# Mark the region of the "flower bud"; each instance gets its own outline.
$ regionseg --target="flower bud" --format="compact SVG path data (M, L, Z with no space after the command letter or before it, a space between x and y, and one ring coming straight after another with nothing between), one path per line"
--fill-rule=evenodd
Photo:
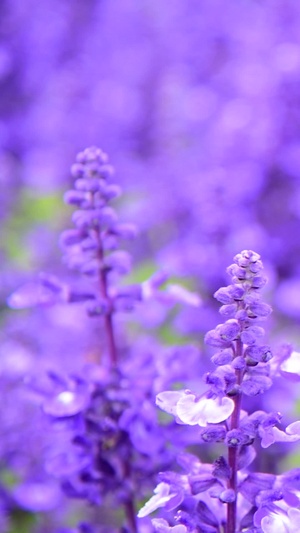
M235 491L232 489L225 489L219 496L219 498L222 503L231 503L235 501L236 497Z
M230 364L233 359L233 354L232 350L228 349L225 349L219 352L218 352L212 356L211 360L216 366L222 365Z

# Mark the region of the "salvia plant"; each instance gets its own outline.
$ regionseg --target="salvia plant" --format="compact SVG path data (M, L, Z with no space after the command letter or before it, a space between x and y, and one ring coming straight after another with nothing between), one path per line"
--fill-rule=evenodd
M260 323L271 314L271 307L263 301L261 293L266 281L260 256L249 249L235 256L233 264L227 269L231 282L213 295L222 304L220 312L225 321L205 335L205 343L217 349L211 358L212 369L200 380L199 350L190 346L164 349L157 343L145 348L128 346L122 342L117 316L156 299L168 306L178 302L194 306L201 302L198 296L177 285L164 285L168 276L160 271L146 281L132 285L121 284L119 277L129 272L131 263L130 254L120 249L120 240L135 238L136 230L133 225L120 223L110 202L122 192L112 181L113 171L106 155L99 148L91 147L79 153L71 171L74 178L74 188L65 194L65 202L76 207L72 217L75 228L64 231L60 238L66 264L81 274L75 285L45 274L38 281L19 288L9 299L10 306L16 308L39 304L83 304L90 318L100 317L97 326L101 339L93 362L82 361L82 368L71 373L54 370L29 378L27 386L41 404L51 437L45 458L45 470L51 478L57 479L65 496L71 500L84 501L90 510L75 529L59 529L55 533L96 533L104 531L149 531L154 528L158 533L242 533L297 532L300 527L300 467L279 475L272 472L255 471L256 459L263 450L275 443L292 443L300 440L300 421L293 422L281 429L281 413L262 410L257 398L271 388L273 380L281 376L292 377L297 371L298 354L287 346L274 355L263 339L265 332ZM15 505L35 511L49 510L53 504L53 492L45 490L41 501L42 484L31 480L19 485L7 498L12 509ZM171 417L159 421L157 406ZM142 506L154 486L157 475L159 481L153 496ZM159 509L160 514L150 522L144 517ZM184 381L193 383L194 390L181 388ZM205 461L215 452L213 462L201 462L202 451ZM205 443L211 454L204 453Z
M45 376L40 373L27 379L29 389L38 397L51 428L52 438L46 454L45 467L49 475L58 479L65 495L71 499L82 500L94 509L108 507L115 513L123 508L124 524L131 531L136 531L136 502L148 493L159 470L172 464L174 453L166 445L168 427L159 427L155 405L155 391L178 378L178 363L182 350L175 348L164 353L156 346L163 361L151 356L151 347L139 352L117 343L115 317L121 311L130 311L140 302L157 299L167 307L179 302L198 306L200 297L173 283L160 290L167 278L165 272L158 272L141 284L121 285L118 277L129 272L131 263L130 254L119 249L120 239L133 239L137 231L133 225L118 222L117 213L108 203L121 194L121 189L112 182L113 169L108 163L107 156L99 148L91 147L78 154L77 159L71 170L74 180L74 188L65 194L65 203L77 206L72 216L75 228L64 231L59 238L66 264L84 276L74 286L51 275L42 274L38 280L21 287L9 299L9 305L14 308L22 308L38 304L83 303L90 318L100 317L99 336L103 339L98 345L94 363L86 363L80 371L68 374L52 369ZM32 511L49 510L53 503L53 493L50 489L48 499L46 487L35 482L25 482L16 488L13 495L17 504ZM90 521L79 524L79 531L94 531L92 517ZM183 351L187 361L195 359L195 349L188 347ZM123 518L113 517L112 522L117 524ZM44 492L43 502L38 494L40 490ZM110 519L101 517L104 522Z
M205 335L205 343L218 349L211 359L216 369L205 375L206 389L202 394L188 390L165 391L157 395L157 405L164 411L174 416L179 424L199 427L199 443L224 443L224 452L212 464L202 463L199 457L185 453L178 455L178 462L184 473L170 471L160 473L159 482L154 495L139 512L140 518L161 507L174 512L173 521L178 525L172 526L163 518L153 519L153 525L158 533L197 531L208 533L231 533L246 531L253 533L296 532L300 526L299 498L300 494L300 467L280 475L252 471L251 466L256 456L255 442L259 441L261 448L267 448L275 442L294 442L300 439L300 420L289 424L285 430L280 429L281 414L277 412L251 411L251 398L264 393L271 387L272 381L281 365L285 366L292 355L287 349L285 355L277 356L277 364L273 365L270 347L262 343L264 329L258 324L270 314L271 307L261 299L261 289L266 281L260 256L253 251L244 251L234 257L234 262L227 270L232 282L226 287L221 287L213 296L222 303L220 312L226 320ZM249 411L244 409L243 400L250 407Z
M171 501L155 512L161 528L216 530L216 518L195 519L195 500L204 502L217 518L220 531L235 521L237 530L299 531L295 521L297 482L277 475L300 464L297 426L289 425L299 418L300 355L288 345L278 350L281 341L299 342L300 297L299 266L300 177L299 111L300 93L300 1L289 0L242 1L225 0L176 0L169 2L30 0L30 10L23 0L1 2L2 27L0 47L0 181L1 255L0 410L0 531L7 533L58 533L57 524L89 530L140 529L141 533L152 527L150 516L135 519L135 514L151 496L158 472L176 472L177 480L187 451L208 465L222 456L231 472L202 493L188 495L188 481L182 502ZM221 291L223 328L243 327L229 346L212 346L213 332L207 336L208 345L202 350L203 335L216 324L216 303L211 296L221 284L226 267L236 253L246 248L261 252L269 274L274 312L265 324L271 329L270 348L263 344L264 357L246 335L263 317L253 303L249 328L237 314L244 302ZM125 172L118 182L134 191L129 201L115 200L121 191L114 183L113 170L103 152L93 148L81 153L73 168L74 184L64 199L74 207L73 228L63 233L60 242L68 269L60 266L54 242L58 229L70 227L62 222L61 190L65 190L65 171L76 147L102 137L109 153L115 154ZM197 403L211 393L204 404L227 413L229 418L202 426L189 424L155 406L156 394L160 406L162 391L178 392L178 401L185 402L188 388ZM164 271L148 278L155 262L181 278L188 275L202 295L202 308L169 307L177 302L196 306L200 299L179 287L168 284ZM130 283L122 275L131 267L126 238L134 237L135 229L118 221L123 209L131 208L141 235L129 248L137 251ZM232 452L227 431L243 431L248 417L258 428L252 444L241 444ZM34 271L50 272L25 285L10 298L11 307L40 306L29 313L7 313L4 299ZM223 488L238 493L234 502L224 502L215 494L222 480ZM261 500L263 494L285 487L282 500ZM254 417L273 412L277 423L273 426ZM242 458L257 453L252 462L240 469ZM260 492L250 498L251 486L259 481ZM239 468L234 482L232 467L236 457ZM179 522L177 511L191 519ZM247 292L258 295L263 288L256 287ZM201 349L184 343L196 340ZM246 486L245 477L258 473ZM210 432L217 431L220 438L214 441ZM174 343L165 349L161 341Z

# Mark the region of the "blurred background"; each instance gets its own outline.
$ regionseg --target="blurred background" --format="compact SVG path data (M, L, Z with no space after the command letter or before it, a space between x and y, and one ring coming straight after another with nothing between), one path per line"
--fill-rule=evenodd
M200 293L203 303L201 309L178 312L170 327L160 327L161 339L170 344L181 338L193 339L201 344L204 332L215 325L217 306L212 297L213 291L226 282L225 269L239 251L249 248L261 253L269 279L266 296L274 309L271 335L276 346L287 339L299 350L300 279L300 3L293 0L175 0L168 2L152 0L1 0L0 57L0 170L1 261L0 288L2 315L0 372L8 403L12 390L36 361L63 360L68 369L68 349L79 354L88 349L85 318L76 311L50 309L16 312L7 310L6 298L22 283L34 280L38 272L44 271L68 277L57 243L61 231L70 225L71 210L63 205L62 194L73 184L69 170L77 152L90 145L97 145L108 153L124 192L118 206L121 220L137 223L140 235L130 247L135 265L131 280L142 281L157 269L164 268L189 288ZM3 433L17 443L16 415L5 409ZM151 329L163 320L156 308L143 317L145 329ZM53 336L58 324L64 334Z

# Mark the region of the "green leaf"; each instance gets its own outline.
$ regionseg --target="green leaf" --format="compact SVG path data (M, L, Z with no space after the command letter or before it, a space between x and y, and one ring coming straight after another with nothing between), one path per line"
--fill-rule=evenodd
M3 237L1 243L1 247L14 264L24 269L31 269L31 252L24 244L27 234L36 226L42 224L46 225L51 229L59 229L62 225L62 221L65 215L65 209L63 205L62 196L59 192L45 195L37 195L35 191L31 189L25 189L22 193L16 206L15 210L10 217L5 221L2 233Z
M37 518L35 514L19 509L18 510L14 510L11 516L11 527L8 533L32 533L33 527L37 522Z
M134 268L133 269L130 274L123 279L125 279L125 283L128 284L141 283L150 278L158 269L157 265L153 262L153 261L149 260L141 263Z

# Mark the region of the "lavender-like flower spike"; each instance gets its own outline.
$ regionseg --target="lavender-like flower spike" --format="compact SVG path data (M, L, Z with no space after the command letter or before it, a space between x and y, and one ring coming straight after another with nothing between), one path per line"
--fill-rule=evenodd
M232 396L235 406L231 416L229 429L225 441L228 447L228 462L231 472L228 488L237 494L237 466L240 447L247 444L247 436L240 428L241 399L243 393L250 396L262 393L270 387L272 382L268 375L268 370L264 372L263 367L271 357L270 349L260 345L260 339L265 331L255 323L265 318L271 313L271 307L261 300L260 290L267 281L262 274L263 266L259 255L252 251L245 250L234 257L234 263L228 267L227 271L231 278L231 284L218 290L214 295L223 305L220 310L223 315L231 317L224 324L217 326L215 330L208 332L205 338L206 343L226 349L226 362L230 351L233 358L230 364L234 370L236 379L231 391L226 392ZM236 526L237 503L236 498L228 502L227 521L227 533L234 533ZM209 376L210 382L222 366L218 366L218 369ZM222 361L222 351L218 355L217 361ZM213 361L217 360L214 355Z
M75 179L74 189L66 192L64 198L66 203L74 205L78 208L73 214L72 219L77 229L63 231L60 240L61 246L65 253L65 260L69 267L78 269L81 273L91 278L94 283L94 299L87 304L87 311L90 316L104 315L105 326L111 363L116 365L117 353L113 329L112 316L114 311L118 309L118 291L111 292L108 277L112 271L125 275L131 268L131 260L128 252L117 250L120 238L130 239L134 237L136 233L135 226L128 224L120 224L117 220L117 215L114 209L108 205L111 200L121 194L121 189L110 181L114 171L108 163L108 156L98 148L90 147L77 155L76 162L71 169L72 174ZM127 299L140 299L140 292L135 291L130 294L128 290ZM127 309L133 306L127 303Z
M77 155L76 162L70 169L74 179L74 188L65 193L64 199L67 204L75 205L77 209L71 217L76 228L64 230L60 237L60 246L64 253L64 260L69 268L76 269L90 280L90 287L82 289L74 288L51 275L40 273L39 278L20 287L10 295L7 302L10 307L16 309L38 306L48 306L60 303L71 303L84 302L89 316L94 317L103 316L108 343L108 351L112 365L116 365L117 353L113 329L113 314L120 311L132 311L137 302L154 299L168 306L179 303L197 307L202 302L198 295L177 284L169 284L161 291L161 287L169 278L166 272L157 272L147 280L139 284L119 286L115 283L115 275L126 274L131 270L131 256L125 251L119 249L119 241L123 239L133 239L138 231L133 224L119 222L115 210L107 204L122 193L119 186L110 182L114 172L113 167L108 164L108 157L100 148L90 147Z
M256 452L252 444L255 439L261 439L261 447L266 448L275 442L297 442L300 438L300 421L293 422L283 431L276 427L281 421L280 413L268 413L257 411L249 415L240 409L243 396L251 396L264 393L271 385L269 361L272 357L270 347L260 342L265 332L259 323L271 313L271 307L262 300L260 292L266 281L262 274L263 268L259 255L251 251L243 251L234 258L234 263L227 270L231 277L231 284L216 291L215 296L222 303L221 312L226 321L206 334L205 342L219 349L211 358L216 369L204 376L209 389L200 395L187 390L166 391L157 394L157 406L175 417L177 423L200 427L200 442L205 443L223 442L227 449L227 458L221 456L211 465L198 465L195 469L196 457L187 474L174 477L166 474L163 481L171 486L163 488L166 494L184 492L181 508L176 515L178 522L191 528L206 531L224 531L231 533L253 527L250 531L271 531L270 525L285 523L283 518L276 521L273 512L276 499L286 499L283 516L288 516L288 525L297 523L298 515L293 508L295 499L282 492L283 481L279 477L262 474L251 474L245 478L246 469L255 458ZM154 510L151 506L168 508L168 504L156 495L140 512L140 517ZM207 508L213 515L207 516L198 510ZM184 511L192 508L192 502L197 511Z

